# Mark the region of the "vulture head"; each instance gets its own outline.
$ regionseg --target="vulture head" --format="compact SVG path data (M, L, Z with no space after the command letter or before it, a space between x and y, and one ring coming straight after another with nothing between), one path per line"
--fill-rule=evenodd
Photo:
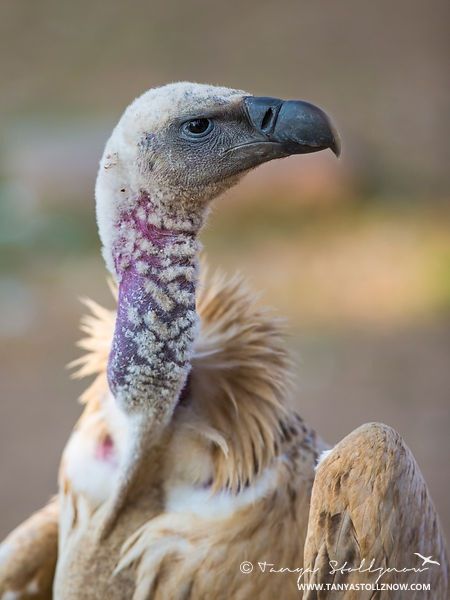
M266 161L291 155L315 152L329 148L339 155L339 138L327 115L319 108L307 102L253 96L243 91L213 86L182 82L151 89L135 100L125 111L107 143L100 165L96 189L98 223L105 259L110 270L119 280L121 269L115 248L125 216L139 205L140 210L146 212L146 221L161 229L198 232L204 220L209 201L236 183L243 174ZM122 239L121 255L123 260L124 251Z

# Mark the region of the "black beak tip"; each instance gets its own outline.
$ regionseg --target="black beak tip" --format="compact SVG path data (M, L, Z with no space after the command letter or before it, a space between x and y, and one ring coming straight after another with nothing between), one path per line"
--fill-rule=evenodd
M331 124L332 135L330 145L329 147L338 159L339 158L341 154L342 148L340 137L335 128Z
M312 142L312 147L316 143L324 149L330 149L338 159L341 154L341 139L333 122L326 112L320 108L307 102L300 101L296 102L301 112L303 109L309 124L307 139L309 138Z

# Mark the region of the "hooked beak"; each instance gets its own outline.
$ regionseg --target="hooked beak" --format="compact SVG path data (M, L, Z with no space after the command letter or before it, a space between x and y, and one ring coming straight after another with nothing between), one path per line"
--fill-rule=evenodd
M303 154L321 151L329 148L338 157L341 149L339 137L330 119L323 110L314 105L304 101L296 100L284 101L276 98L247 96L243 100L243 106L246 117L254 133L254 137L247 145L253 147L253 151L259 149L261 162L294 154Z

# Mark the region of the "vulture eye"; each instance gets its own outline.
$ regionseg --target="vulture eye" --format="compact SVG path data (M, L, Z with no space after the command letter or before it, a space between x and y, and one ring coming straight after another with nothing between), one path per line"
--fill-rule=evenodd
M210 119L204 118L197 118L184 123L183 128L184 132L190 137L200 137L204 136L210 132L213 127L213 123Z

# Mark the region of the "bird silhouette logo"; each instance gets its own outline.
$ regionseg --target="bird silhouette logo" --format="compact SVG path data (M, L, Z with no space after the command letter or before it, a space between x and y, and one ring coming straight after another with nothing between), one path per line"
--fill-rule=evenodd
M440 564L438 561L432 560L432 556L431 555L427 557L424 556L417 552L413 553L423 560L422 566L424 566L428 564L434 564L440 566Z

